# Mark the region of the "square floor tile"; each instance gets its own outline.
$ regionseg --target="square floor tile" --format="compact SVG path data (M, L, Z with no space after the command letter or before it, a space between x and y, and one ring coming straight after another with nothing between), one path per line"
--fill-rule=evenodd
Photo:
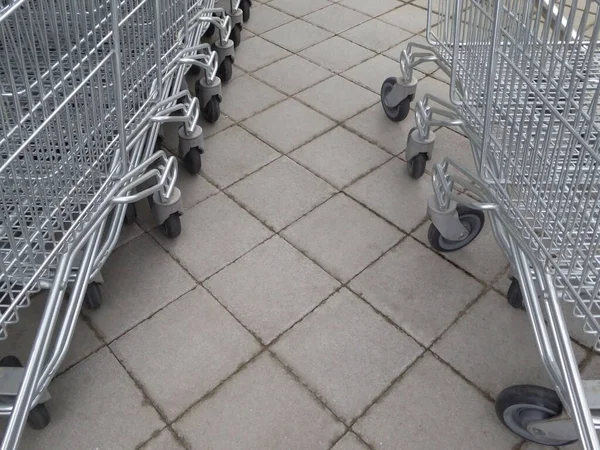
M293 99L289 99L247 120L243 124L268 143L283 153L287 153L311 140L334 126L334 122Z
M277 158L281 155L269 146L238 126L234 126L206 140L205 145L205 152L203 156L204 175L217 186L222 189L241 179Z
M368 450L368 448L354 433L349 432L333 446L331 450Z
M402 3L395 0L379 0L375 1L355 0L340 0L339 4L353 9L362 12L371 16L377 16L385 13L402 5Z
M379 101L379 96L339 76L334 76L298 94L296 98L301 100L320 112L338 121L345 120Z
M278 236L274 236L207 281L205 285L240 321L258 335L264 342L268 343L295 323L322 301L338 287L339 283L311 261Z
M50 426L38 431L26 429L21 442L21 448L31 450L56 449L89 449L118 450L135 448L165 426L154 409L145 399L126 372L108 349L104 348L53 381L50 387L52 397L47 404L52 415Z
M353 131L370 142L374 143L383 148L393 155L397 155L403 152L406 148L407 138L411 129L415 125L414 114L410 114L403 122L397 123L390 120L386 115L382 108L381 104L376 104L370 108L345 122L346 126Z
M301 17L331 4L328 0L305 0L301 1L295 0L273 0L268 5L271 6L294 16Z
M310 211L316 206L331 197L336 191L333 187L293 161L288 158L283 157L237 183L228 189L228 193L232 195L237 201L253 213L264 223L276 231L280 230Z
M352 133L341 127L336 128L291 153L291 157L335 186L340 189L350 184L359 177L388 160L390 155Z
M194 408L179 421L174 424L175 428L189 444L192 450L208 449L219 450L243 449L248 450L280 449L293 450L327 450L344 431L344 427L302 386L270 355L263 354L217 390L215 394Z
M290 367L335 413L349 424L363 412L423 351L419 345L380 316L371 307L344 288L282 337L272 348L285 365Z
M342 282L348 281L400 240L402 233L343 194L339 194L314 210L282 232L284 236Z
M185 450L177 441L172 433L166 428L158 434L158 436L154 437L145 444L138 449L140 450Z
M332 76L332 73L318 66L307 60L296 55L293 55L257 71L254 75L269 84L289 95L293 95ZM294 77L289 75L294 73Z
M427 11L412 5L406 5L380 16L379 18L385 22L416 34L421 32L427 28Z
M425 176L417 180L410 177L407 172L406 163L394 158L347 188L346 193L393 223L406 232L410 232L426 219L427 213L426 207L428 198L433 194L430 176Z
M483 290L483 286L420 244L411 239L407 239L367 269L351 282L350 287L424 345L430 345L452 322L467 305Z
M533 384L549 386L550 381L542 365L531 327L526 312L509 307L505 298L493 292L489 292L476 303L434 346L433 350L464 376L494 398L506 387L516 384ZM583 360L585 353L580 347L575 345L576 355L579 361Z
M429 171L434 170L434 165L443 162L445 157L450 157L462 167L470 171L474 174L477 173L475 167L473 156L469 139L455 131L445 127L435 131L435 145L432 159L428 164Z
M335 33L340 33L361 23L369 19L369 16L348 8L346 8L337 4L332 5L312 13L304 17L304 20Z
M457 251L443 254L445 257L476 277L481 280L489 284L493 282L507 267L508 261L495 240L490 225L485 225L478 237L467 246ZM428 230L431 222L429 220L413 233L413 236L430 247L427 237Z
M408 39L413 35L410 32L399 29L382 21L375 19L369 21L344 32L341 36L353 42L376 52L380 53L399 43Z
M294 20L294 21L272 30L263 35L264 38L284 48L293 52L297 52L322 41L332 36L332 33L315 26L302 20ZM295 78L297 75L294 71L287 74L289 78Z
M358 84L372 91L380 97L381 88L385 79L392 76L397 76L399 72L399 65L396 61L382 55L378 55L342 73L342 76L353 81Z
M333 37L313 46L301 52L300 55L333 72L340 73L362 62L376 54L349 41L338 36Z
M217 193L218 189L214 186L202 176L197 174L191 175L185 168L183 163L179 161L179 167L176 185L180 190L184 209L189 209L207 198ZM202 156L203 167L205 167L206 157L206 152Z
M270 30L293 20L293 17L267 5L256 5L256 7L251 9L251 20L244 24L244 29L248 29L255 34L259 34L264 33Z
M248 75L246 75L235 80L224 86L223 101L221 104L222 111L236 121L242 120L255 114L284 99L286 97L270 87Z
M243 42L243 51L236 52L235 61L236 65L248 72L252 72L258 69L266 66L291 54L289 52L260 37L255 37Z
M427 94L433 95L444 100L449 101L449 85L431 76L429 76L419 80L417 87L417 91L414 102L412 103L413 108L417 101L422 100L424 95Z
M125 366L141 384L147 393L170 420L174 420L177 416L234 372L239 365L247 361L260 350L260 346L252 336L217 302L202 287L198 287L129 332L113 343L111 347Z
M494 405L447 367L428 353L423 359L419 360L395 386L353 428L374 448L385 450L407 449L416 450L446 449L475 450L505 450L513 448L520 440L503 426L495 415ZM424 430L432 420L438 420L435 432L428 432Z
M188 211L182 218L182 234L176 240L169 240L160 236L161 243L197 280L201 281L218 271L269 237L271 233L258 221L223 194L217 194Z
M196 283L149 235L144 235L117 249L109 258L102 271L105 283L101 286L103 297L102 307L94 311L83 311L90 319L95 329L109 341L114 339L186 292L193 288Z
M122 228L117 242L116 247L117 248L135 239L143 234L144 230L136 223L130 225L124 226Z

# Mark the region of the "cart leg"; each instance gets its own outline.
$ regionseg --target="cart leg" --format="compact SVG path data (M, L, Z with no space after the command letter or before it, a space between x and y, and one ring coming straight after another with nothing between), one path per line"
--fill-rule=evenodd
M202 126L201 128L198 124L192 132L188 132L184 126L181 126L178 131L179 137L179 153L183 161L188 172L194 175L199 173L201 169L201 155L203 152L204 144L204 140Z
M213 45L214 50L217 52L219 64L218 75L222 82L227 82L231 80L232 76L232 68L235 61L235 57L234 44L230 38L227 42L215 42Z
M181 197L181 191L176 187L174 187L171 196L168 198L164 198L158 191L152 196L153 204L152 211L153 217L156 223L160 224L160 231L168 238L177 238L181 232L180 216L182 215L183 207Z
M454 201L450 201L448 207L442 207L434 194L428 201L427 210L432 222L428 232L428 239L432 247L438 251L443 252L450 252L458 250L464 247L474 240L481 231L485 222L485 216L483 212L475 209L460 206Z
M421 134L417 128L413 128L409 134L407 141L407 145L405 155L408 171L410 176L415 179L419 178L424 174L427 160L430 160L432 155L435 141L435 134L430 131L428 137L421 136Z
M195 89L196 97L199 99L201 111L205 120L210 123L214 123L220 118L220 104L222 100L222 96L221 81L219 77L215 77L213 83L204 77L196 81Z

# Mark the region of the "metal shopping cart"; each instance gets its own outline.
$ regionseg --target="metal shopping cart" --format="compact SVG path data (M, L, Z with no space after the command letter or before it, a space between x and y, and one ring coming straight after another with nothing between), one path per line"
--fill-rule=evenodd
M241 35L243 27L243 23L247 22L250 19L252 2L251 0L225 0L227 4L226 7L227 14L231 17L232 25L232 38L235 48L237 48L241 42ZM219 3L221 0L217 0Z
M450 104L427 94L415 105L416 126L419 136L431 136L430 127L438 125L459 125L470 140L476 169L474 174L448 158L433 168L434 196L428 201L428 212L433 222L428 233L429 242L436 250L447 252L463 248L475 238L483 226L486 210L495 239L509 259L515 280L509 294L510 303L527 311L544 366L554 389L528 385L511 386L496 397L496 411L499 418L513 432L526 439L543 445L560 446L579 440L585 449L600 449L596 430L600 427L600 381L594 380L582 381L563 314L572 314L581 320L584 332L594 339L596 350L600 350L600 152L598 108L600 101L600 23L594 18L599 3L592 1L561 1L538 3L522 0L455 0L446 2L445 13L438 17L451 29L446 62L450 76ZM457 188L468 190L469 195L457 195Z

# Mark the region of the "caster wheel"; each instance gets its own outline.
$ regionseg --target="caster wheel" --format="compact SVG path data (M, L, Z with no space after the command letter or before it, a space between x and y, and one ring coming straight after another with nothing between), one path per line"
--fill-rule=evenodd
M137 217L137 211L135 205L135 204L130 203L132 204L128 204L126 210L124 220L124 224L127 225L132 225L135 221Z
M386 105L384 100L392 90L397 81L396 77L389 77L383 82L381 90L381 103L384 111L389 119L395 122L400 122L407 118L410 111L410 103L414 96L410 96L401 101L400 104L394 107L390 107Z
M215 123L219 119L220 115L220 101L218 96L213 96L209 101L202 109L202 114L204 119L209 123Z
M211 23L207 29L204 35L204 37L209 38L213 37L215 33L216 29L214 25L214 24Z
M199 147L194 147L189 150L184 157L184 164L186 169L190 174L195 175L201 172L201 157L202 151Z
M507 294L507 298L509 305L516 309L526 310L524 303L521 289L519 281L517 279L513 278Z
M251 13L250 8L250 2L247 0L242 0L240 3L240 7L242 11L243 15L243 22L247 22L250 18Z
M100 287L98 283L91 282L88 286L84 297L83 304L84 307L89 310L95 310L99 308L102 304L102 295Z
M452 252L460 249L466 246L476 238L483 228L485 221L485 216L483 212L462 206L457 206L457 212L460 220L463 225L469 232L467 236L461 241L452 241L443 237L433 223L430 226L428 233L428 239L431 246L436 250L440 252Z
M232 29L230 37L233 42L234 46L234 48L236 48L240 45L241 41L241 34L242 30L241 25L237 24Z
M498 396L495 403L496 413L501 422L515 434L529 441L546 446L564 446L577 441L571 440L562 440L555 437L549 437L542 434L535 434L526 429L529 423L552 418L561 414L563 408L559 397L553 390L538 386L530 385L516 385L504 389Z
M233 75L233 62L231 57L226 57L221 63L218 69L218 75L222 82L226 82L230 81Z
M427 154L421 153L410 159L407 163L407 167L409 175L414 179L418 179L422 177L425 172L426 165L427 159Z
M160 227L161 232L168 238L175 238L179 236L181 232L181 225L179 213L175 213L170 215L167 219Z
M44 404L39 404L30 410L27 421L28 425L35 430L40 430L46 427L50 422L50 413ZM10 355L0 359L0 367L22 367L20 360L14 356Z

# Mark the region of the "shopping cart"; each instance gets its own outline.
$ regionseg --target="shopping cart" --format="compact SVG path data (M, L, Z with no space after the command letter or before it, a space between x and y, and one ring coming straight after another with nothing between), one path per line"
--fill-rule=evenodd
M231 17L232 23L232 38L235 48L237 48L241 42L241 35L243 28L243 23L247 22L250 18L251 11L250 10L252 4L251 0L223 0L227 3L226 8L227 14ZM219 3L221 0L217 0Z
M563 314L570 313L581 320L584 332L594 339L594 348L600 351L600 194L600 154L598 107L600 96L600 49L597 45L600 23L593 17L599 5L593 1L561 1L538 3L523 0L447 1L441 18L451 31L446 61L450 77L450 103L426 94L415 106L416 128L419 136L432 136L430 128L439 125L458 125L470 139L476 170L473 174L448 157L433 168L434 194L428 203L428 213L432 220L428 235L430 244L439 251L448 252L463 248L477 236L484 224L486 211L496 240L510 261L514 279L509 292L509 304L527 311L544 366L554 389L528 385L511 386L496 397L496 411L499 418L513 432L526 439L543 445L560 446L579 440L585 449L600 449L596 428L600 428L600 381L582 381ZM469 195L457 195L457 188L467 190Z

